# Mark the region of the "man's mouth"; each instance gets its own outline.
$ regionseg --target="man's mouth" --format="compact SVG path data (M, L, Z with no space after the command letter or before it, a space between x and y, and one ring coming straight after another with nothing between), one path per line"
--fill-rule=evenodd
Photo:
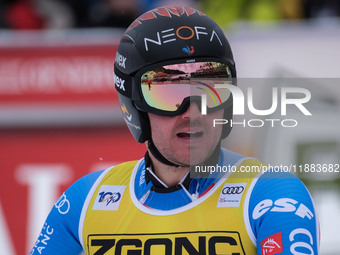
M188 138L186 139L194 138L198 138L202 137L203 133L204 132L198 131L194 132L183 132L177 133L177 136L181 138Z

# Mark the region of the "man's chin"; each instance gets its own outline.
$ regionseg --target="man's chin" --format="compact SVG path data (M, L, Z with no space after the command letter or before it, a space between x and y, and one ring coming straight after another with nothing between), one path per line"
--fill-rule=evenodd
M202 158L202 156L196 155L190 155L190 157L184 160L178 160L178 162L177 164L182 166L185 167L189 167L198 165L202 165L206 161L208 157L203 157L203 161Z

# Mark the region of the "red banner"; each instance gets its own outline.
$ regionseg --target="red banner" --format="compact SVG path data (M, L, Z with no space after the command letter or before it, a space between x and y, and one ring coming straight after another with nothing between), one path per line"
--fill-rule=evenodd
M114 40L111 38L103 40L99 43L90 43L85 40L78 39L69 44L67 37L56 42L40 42L39 35L29 47L14 39L4 46L1 36L0 51L0 157L1 167L0 190L0 240L1 254L12 255L21 255L28 254L38 236L47 215L53 204L66 188L83 175L124 161L142 158L145 152L145 146L136 142L123 123L113 81L113 65L119 37Z
M114 88L113 77L113 66L117 45L108 45L101 45L56 46L36 47L12 47L0 48L0 102L35 102L67 102L110 101L116 99L116 92Z

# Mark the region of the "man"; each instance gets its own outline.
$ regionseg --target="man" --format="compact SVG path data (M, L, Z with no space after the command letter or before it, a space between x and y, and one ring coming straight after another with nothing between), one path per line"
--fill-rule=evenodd
M31 254L77 254L83 250L88 254L289 254L318 254L318 226L313 204L308 192L300 180L288 174L261 173L262 163L255 160L221 148L221 139L228 136L231 127L226 125L213 126L214 119L232 119L232 96L226 88L236 77L236 70L230 46L222 31L215 22L200 11L191 8L167 6L155 9L144 14L134 21L122 37L115 59L114 79L125 121L136 141L147 144L147 151L144 158L138 161L127 162L108 169L85 176L65 191L52 210L34 247ZM245 173L240 170L254 167L260 170L253 173ZM231 171L209 171L213 169L223 169L228 166ZM58 210L62 205L66 210Z

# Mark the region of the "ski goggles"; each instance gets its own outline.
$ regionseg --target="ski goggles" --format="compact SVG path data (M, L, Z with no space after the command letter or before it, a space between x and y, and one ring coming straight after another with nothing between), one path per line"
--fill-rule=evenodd
M195 102L200 106L204 106L208 113L210 112L224 108L232 104L232 98L230 90L222 85L231 85L233 74L228 64L219 62L209 61L203 62L181 63L159 66L139 72L138 79L139 86L142 99L140 102L135 102L136 106L141 110L161 115L172 116L181 114L186 111L191 102Z

